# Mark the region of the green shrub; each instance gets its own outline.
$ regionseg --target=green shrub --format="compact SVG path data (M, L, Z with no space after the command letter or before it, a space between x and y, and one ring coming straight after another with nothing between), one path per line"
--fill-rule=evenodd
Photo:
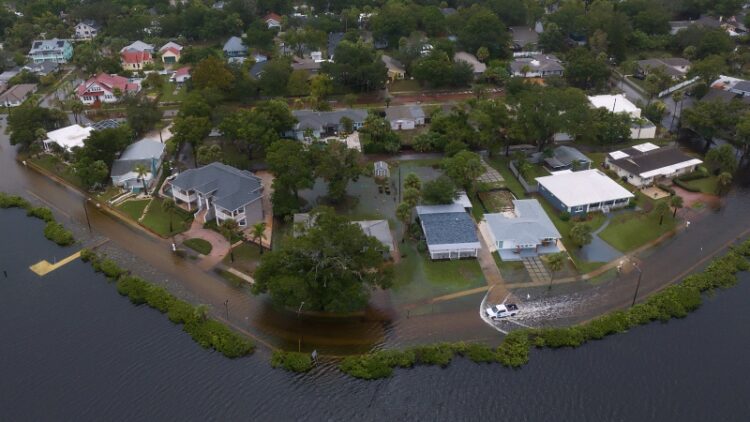
M630 327L630 320L627 313L621 311L617 311L592 320L588 323L581 326L581 330L584 336L587 340L592 339L600 339L608 335L625 331Z
M251 353L254 349L254 344L242 336L236 333L220 322L210 319L200 320L194 319L184 324L183 329L197 342L202 346L208 348L212 348L229 358L237 358Z
M675 185L676 185L687 191L692 192L700 192L700 189L691 186L686 183L682 180L678 179L674 179L673 181Z
M72 245L75 241L72 233L66 229L60 224L53 221L51 221L46 224L44 231L44 236L48 239L54 242L60 246L67 246Z
M45 207L34 207L27 210L27 215L33 217L40 219L46 222L50 222L55 221L54 215L50 209Z
M462 343L454 346L454 350L461 355L468 358L476 363L486 363L498 361L498 354L493 349L488 346L483 344L474 343L464 344Z
M586 339L580 327L572 326L573 327L557 328L548 328L536 330L535 346L540 347L558 348L565 347L577 347L584 343Z
M91 250L87 248L83 248L80 252L80 259L84 262L89 262L97 259L97 257L96 253Z
M440 344L414 347L410 349L414 354L416 363L427 365L439 365L443 367L447 366L451 361L455 353L453 348L450 344L444 343Z
M190 304L184 301L177 299L176 298L171 305L167 313L168 319L174 323L178 324L187 323L195 318L195 308Z
M313 362L309 353L288 352L279 350L275 350L272 355L271 362L272 367L276 368L280 367L291 372L306 372L313 368Z
M561 221L565 222L569 221L571 217L570 213L564 211L560 213L559 217Z
M149 306L163 313L167 313L176 300L176 298L169 293L165 288L151 285L146 292L146 301Z
M127 277L122 277L117 281L116 285L118 293L129 298L132 303L138 305L146 303L150 287L149 283L139 277L133 276L125 276Z
M103 273L104 275L113 280L117 280L122 275L126 273L126 271L120 267L117 263L110 259L105 258L97 260L94 266L95 270Z
M529 334L530 334L528 330L518 330L508 333L497 350L497 360L506 367L519 367L527 363L529 359L529 351L530 347Z
M18 208L29 209L31 206L31 204L23 198L19 196L15 195L9 195L5 193L0 192L0 208Z
M344 358L339 367L345 373L357 378L370 380L390 377L393 372L393 368L398 367L408 368L413 366L415 362L415 355L413 351L409 350L403 351L388 350L386 351L379 351L368 354L356 356L352 356Z

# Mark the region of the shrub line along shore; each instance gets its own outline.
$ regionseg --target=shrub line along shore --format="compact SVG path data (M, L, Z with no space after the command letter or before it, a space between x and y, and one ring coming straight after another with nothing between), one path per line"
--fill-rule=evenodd
M596 340L657 320L665 322L673 318L683 318L701 306L703 293L731 287L737 283L737 272L750 270L750 240L746 240L724 255L713 260L702 272L687 276L678 284L671 285L654 294L644 301L626 310L614 311L584 323L563 328L524 329L510 332L497 348L475 343L443 343L413 347L401 350L382 350L361 355L344 357L338 367L345 373L360 379L377 379L391 376L395 367L408 368L418 365L432 365L447 366L457 354L478 363L496 362L508 367L516 368L528 363L531 347L544 348L578 347L591 340ZM131 274L118 266L115 262L88 249L81 250L81 259L116 283L118 292L137 305L145 304L167 315L171 322L183 325L183 329L201 346L214 349L230 358L245 356L255 351L254 343L218 321L207 316L208 308L204 305L195 306L178 299L163 288ZM26 210L28 215L46 221L44 235L62 247L72 245L75 241L71 232L55 221L52 211L45 207L34 207L22 197L0 193L0 208L20 208ZM314 365L311 355L304 353L274 350L271 359L271 366L294 372L308 372Z

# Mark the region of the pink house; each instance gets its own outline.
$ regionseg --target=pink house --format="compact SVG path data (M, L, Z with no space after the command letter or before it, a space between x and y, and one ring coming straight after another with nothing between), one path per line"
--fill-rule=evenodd
M77 95L81 102L87 105L92 105L98 103L113 103L119 101L119 95L126 94L133 94L140 91L140 85L137 83L132 83L125 77L100 73L78 86L77 91Z

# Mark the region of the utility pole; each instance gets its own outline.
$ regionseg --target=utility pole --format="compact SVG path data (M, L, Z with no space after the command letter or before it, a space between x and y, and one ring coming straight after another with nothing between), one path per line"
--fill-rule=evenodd
M636 269L638 270L639 274L633 299L631 306L631 307L635 305L637 298L642 278L642 272L640 268L637 265L633 264Z
M228 305L229 299L226 299L224 302L225 309L226 313L226 319L229 320L229 316Z
M86 205L89 200L88 198L85 198L83 204L83 208L85 216L89 231L91 234L92 228L90 222L89 216L88 214Z

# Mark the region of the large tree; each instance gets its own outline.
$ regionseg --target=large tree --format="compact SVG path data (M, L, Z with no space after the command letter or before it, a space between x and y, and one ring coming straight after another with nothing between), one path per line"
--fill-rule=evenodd
M732 127L736 124L737 118L731 107L727 107L725 104L718 101L700 101L691 108L684 110L681 117L683 125L691 129L704 139L706 143L704 153L707 153L714 141L714 137L718 135L722 130L726 130Z
M36 136L38 130L42 129L46 131L50 131L69 124L68 119L64 112L54 109L50 109L37 106L29 101L18 107L12 108L8 116L8 125L7 129L10 134L10 141L11 145L21 145L22 148L28 149L34 141L38 140Z
M362 174L362 169L359 162L361 155L357 150L348 148L346 144L342 142L319 142L312 145L312 151L316 167L315 174L325 180L328 184L328 199L333 202L337 202L343 199L346 193L346 189L349 181L352 180L356 181L358 177Z
M76 161L85 160L89 162L102 161L109 169L117 156L133 141L133 134L127 124L116 128L110 128L91 132L88 138L84 139L84 145L76 150L74 154Z
M315 224L298 237L289 239L278 249L265 254L255 274L255 284L251 287L254 294L269 293L274 302L282 306L330 312L349 312L363 308L368 302L371 289L391 287L393 273L384 264L383 256L388 251L376 238L367 235L356 225L329 210L317 210L312 215Z
M275 142L268 148L266 160L270 170L275 175L274 184L274 190L284 189L291 192L294 196L298 198L299 190L313 187L314 180L314 167L311 155L303 143L293 140L283 139Z
M400 150L401 145L399 136L392 130L389 122L382 117L374 113L370 113L365 120L363 126L360 130L360 136L363 143L363 148L365 153L394 153Z
M452 179L456 185L460 186L467 192L472 192L475 180L485 172L485 169L478 154L468 151L462 151L451 157L443 159L441 163L446 175Z
M359 91L372 91L382 87L387 77L387 71L385 66L371 46L362 42L353 43L344 39L337 47L335 51L335 62L323 62L321 70L331 76L337 84Z
M583 47L572 49L566 56L567 61L565 71L565 79L573 86L585 90L599 91L605 88L609 79L611 71L605 57L597 56Z
M534 88L521 92L517 107L517 122L519 130L523 134L527 141L536 142L539 151L543 151L552 140L556 133L568 131L575 127L580 125L580 122L587 118L589 113L588 100L583 92L574 88Z
M509 49L508 49L510 38L506 27L494 13L485 7L478 4L475 4L470 7L463 8L457 13L449 17L449 25L453 30L458 39L459 45L468 52L475 52L481 47L486 47L489 51L492 58L503 58L509 55Z
M191 74L192 85L197 89L202 89L207 88L222 91L227 91L232 85L234 77L224 61L214 56L209 56L198 63L193 70Z

